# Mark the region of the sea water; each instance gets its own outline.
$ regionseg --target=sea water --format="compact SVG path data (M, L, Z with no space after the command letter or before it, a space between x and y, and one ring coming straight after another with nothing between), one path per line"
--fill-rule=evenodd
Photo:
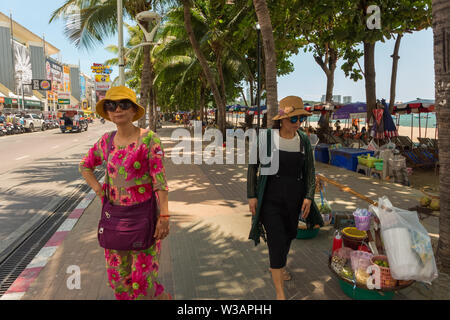
M435 128L437 122L435 113L426 114L425 112L420 115L420 127L425 128L426 124L428 128ZM413 127L419 127L419 114L405 114L400 116L400 120L399 124L400 126L411 127L411 118L413 118ZM312 122L318 122L320 118L320 115L314 114L308 120ZM346 119L341 119L343 120L339 120L342 128L345 125L347 121L351 121ZM397 115L392 117L395 125L397 125L397 117L400 115ZM360 119L360 125L365 125L365 119ZM330 120L333 124L338 120ZM428 124L427 121L427 114L428 116Z
M420 127L425 128L426 126L429 128L435 128L437 122L435 113L431 113L427 114L422 112L420 115ZM411 118L413 118L413 127L419 127L419 114L404 114L400 116L399 126L410 127L411 125ZM227 121L239 124L239 122L242 122L246 119L244 114L231 114L227 116ZM318 122L320 118L320 115L314 114L309 117L308 121L313 122ZM342 128L349 120L343 119L338 121L342 122L340 123ZM400 115L397 115L392 117L395 125L397 125L397 117ZM360 119L360 125L365 125L365 119ZM330 120L333 124L338 120ZM254 120L256 124L257 118L255 115ZM263 118L261 114L261 124ZM427 115L428 117L428 124L427 121Z

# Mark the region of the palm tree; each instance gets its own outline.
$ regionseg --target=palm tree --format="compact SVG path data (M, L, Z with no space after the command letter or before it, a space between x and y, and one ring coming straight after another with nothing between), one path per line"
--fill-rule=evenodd
M49 23L60 17L67 22L64 32L67 38L71 41L79 48L83 47L89 49L98 44L102 44L104 38L112 36L117 32L117 0L93 0L89 1L77 0L66 0L66 2L52 13ZM150 98L152 78L152 67L150 59L150 47L146 45L143 49L143 64L141 77L140 102L147 110ZM124 15L134 19L139 12L146 11L175 3L173 0L128 0L124 2ZM141 127L145 126L145 117L140 123ZM147 22L143 22L143 26L148 27Z
M253 3L261 30L261 35L262 35L265 58L265 78L267 97L267 126L272 128L272 118L277 114L278 110L277 85L277 58L275 49L275 45L272 26L269 11L267 5L266 0L253 0Z
M440 175L440 205L439 228L439 239L437 249L437 264L440 270L439 283L442 293L446 293L448 298L448 292L450 273L450 194L448 191L450 188L450 180L448 174L450 170L450 127L447 120L450 119L450 65L449 61L450 53L449 45L450 38L448 30L450 30L450 7L447 0L432 0L432 19L434 38L435 86L435 95L437 110L437 115L439 134L439 153Z
M143 56L143 47L140 47L135 50L128 52L131 48L141 43L143 39L143 33L138 26L131 26L125 23L124 24L128 33L128 40L125 46L125 54L129 53L126 60L125 69L125 80L128 86L136 91L140 90ZM117 56L118 52L118 45L109 45L104 49L116 55ZM117 66L119 63L117 57L105 60L104 65L110 65ZM113 85L118 85L119 77L117 77L112 81Z
M253 77L244 54L237 51L234 47L239 47L236 43L238 39L227 39L230 32L221 32L209 27L213 22L215 13L211 11L205 1L195 2L196 8L192 10L191 21L195 39L200 39L198 42L201 50L210 68L211 73L222 97L226 97L230 100L241 90L238 84L247 77ZM184 13L184 8L176 8L167 13L167 20L160 33L161 38L171 38L156 50L157 61L162 62L157 68L158 87L165 81L177 81L173 93L177 93L190 82L194 82L193 89L199 96L200 104L203 105L207 98L202 94L206 94L209 87L201 65L195 54L185 28ZM223 28L232 32L238 22L242 19L244 10L240 8L241 14L234 15L230 22L222 16L223 23L227 23L227 27ZM168 86L161 86L161 90L166 90ZM201 113L204 108L200 108Z

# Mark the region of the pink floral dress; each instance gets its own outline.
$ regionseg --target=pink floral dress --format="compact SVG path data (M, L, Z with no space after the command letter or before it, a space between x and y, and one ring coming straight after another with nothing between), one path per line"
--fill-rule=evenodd
M124 147L117 147L112 143L109 159L105 159L106 150L112 132L104 134L80 162L79 170L93 170L106 160L107 164L108 176L103 185L103 192L109 190L108 198L114 205L128 206L143 202L151 197L153 190L168 190L163 163L164 154L159 137L152 131L145 131L139 138L138 143L133 143ZM146 250L130 251L122 251L105 249L105 255L109 285L113 289L117 300L151 299L156 298L164 292L164 287L157 281L161 248L161 241L156 241L154 245Z

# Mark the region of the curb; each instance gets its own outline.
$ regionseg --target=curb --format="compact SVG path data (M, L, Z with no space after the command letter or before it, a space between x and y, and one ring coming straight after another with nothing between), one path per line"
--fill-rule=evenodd
M95 191L91 190L81 201L77 206L60 226L58 229L28 265L0 299L1 300L21 300L31 285L38 276L40 272L45 266L49 260L66 237L76 224L87 208L96 197ZM104 179L103 177L99 182L102 183Z

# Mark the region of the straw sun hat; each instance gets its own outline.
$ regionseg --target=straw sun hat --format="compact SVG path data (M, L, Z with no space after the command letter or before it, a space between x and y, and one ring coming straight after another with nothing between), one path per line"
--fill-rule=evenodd
M302 100L300 97L294 96L288 96L279 101L279 109L278 114L271 120L280 120L285 118L289 118L296 115L311 116L312 114L304 109L304 105Z
M139 119L145 114L145 110L142 106L137 103L136 99L136 95L134 91L124 86L116 86L108 90L104 98L97 102L96 107L96 113L105 119L111 121L107 113L104 109L104 103L109 100L114 101L118 101L126 99L131 101L137 107L137 111L132 121L134 122Z

